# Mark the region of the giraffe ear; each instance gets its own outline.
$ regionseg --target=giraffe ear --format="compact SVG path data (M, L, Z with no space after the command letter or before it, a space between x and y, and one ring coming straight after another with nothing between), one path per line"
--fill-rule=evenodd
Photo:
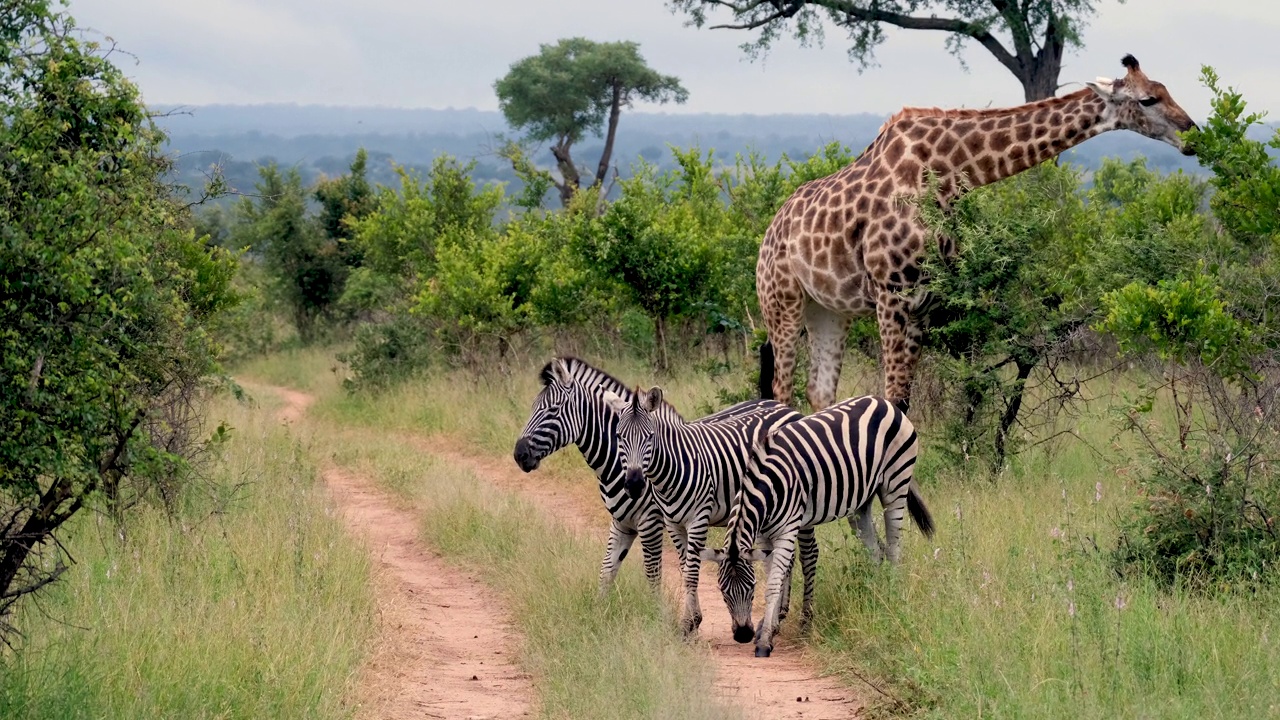
M617 394L611 391L605 391L602 396L607 406L611 408L615 413L622 414L627 408L628 402L623 398Z
M1106 99L1111 99L1115 92L1113 80L1107 78L1099 77L1094 81L1084 83L1088 88L1100 96Z
M663 399L663 391L659 386L655 386L646 393L640 394L641 400L641 406L646 412L655 412L661 404Z

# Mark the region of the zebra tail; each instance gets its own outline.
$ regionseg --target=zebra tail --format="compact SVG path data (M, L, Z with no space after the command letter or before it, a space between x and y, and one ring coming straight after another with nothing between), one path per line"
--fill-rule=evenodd
M775 361L773 347L770 340L766 340L760 348L760 368L758 390L760 399L774 399L773 382L775 371Z
M912 480L909 485L907 500L908 511L916 525L926 537L932 537L934 533L934 526L931 514L919 492L916 482Z

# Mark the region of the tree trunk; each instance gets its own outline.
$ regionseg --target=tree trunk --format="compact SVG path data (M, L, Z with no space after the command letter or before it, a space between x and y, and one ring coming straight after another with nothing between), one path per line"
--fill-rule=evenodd
M662 373L666 373L669 369L669 364L667 350L666 327L666 321L664 317L660 316L654 317L657 340L657 370Z
M1009 433L1018 416L1022 402L1026 381L1035 366L1035 362L1029 362L1019 359L1016 360L1017 374L1012 394L1008 405L1000 420L1000 426L995 440L996 460L997 467L1003 464L1006 456L1006 441Z
M616 80L613 85L613 90L610 113L604 146L595 176L594 186L600 187L607 173L613 149L620 113L623 96L622 91L622 85Z
M557 162L563 181L558 187L563 205L567 207L573 196L580 187L580 175L570 155L571 141L563 137L559 142L551 147L551 151Z

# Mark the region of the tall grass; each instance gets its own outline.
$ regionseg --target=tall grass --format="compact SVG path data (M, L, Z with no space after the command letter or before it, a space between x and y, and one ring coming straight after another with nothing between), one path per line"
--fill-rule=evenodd
M927 445L932 432L926 422L920 430L926 442L918 475L939 529L931 543L910 528L904 534L904 558L899 569L868 567L861 547L844 523L823 527L817 617L806 642L819 661L857 685L866 677L887 693L883 710L934 717L1163 717L1280 715L1280 643L1280 587L1210 596L1161 589L1138 579L1118 578L1105 557L1117 539L1116 519L1138 500L1141 463L1124 437L1117 438L1106 400L1134 381L1121 375L1090 389L1098 399L1079 417L1063 423L1078 435L1028 449L998 476L945 465ZM471 441L474 451L506 457L539 388L533 361L524 370L494 378L442 371L381 397L330 396L317 409L336 422L446 434ZM505 557L535 558L560 573L578 572L559 566L580 557L583 587L589 586L598 549L591 545L573 551L533 531L525 540L510 538L501 518L512 515L529 524L537 514L475 497L461 504L447 495L433 502L433 540L500 572L494 581L532 586ZM687 367L659 380L677 407L691 417L719 405L715 394L727 381ZM590 488L595 479L570 451L548 463L549 475ZM872 390L876 374L864 364L849 362L841 385L844 396ZM639 363L606 359L600 364L624 380L648 386L655 377ZM600 607L572 605L562 610L581 624L599 623ZM561 648L561 661L577 650Z
M280 429L265 413L222 401L212 407L210 417L227 420L235 430L210 478L227 501L215 515L207 505L176 520L149 508L134 512L123 538L112 523L97 514L81 517L65 540L77 564L37 602L25 604L17 621L27 637L16 652L0 656L0 718L184 718L347 717L355 674L376 630L368 558L327 511L310 449Z
M613 593L597 598L597 575L600 543L571 534L518 497L495 490L463 468L452 467L381 433L334 432L325 442L337 461L373 478L420 513L424 538L450 560L478 573L508 601L523 639L522 663L535 679L542 717L611 720L629 718L728 718L736 716L709 691L711 679L707 659L681 639L668 612L642 579L638 562L626 563Z

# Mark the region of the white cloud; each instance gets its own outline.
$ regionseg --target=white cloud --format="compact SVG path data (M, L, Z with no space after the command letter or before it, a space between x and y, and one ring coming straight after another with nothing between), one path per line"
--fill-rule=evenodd
M749 37L745 32L689 28L659 0L480 0L465 3L409 0L204 0L72 0L71 11L82 23L113 36L140 61L128 69L152 103L280 102L411 107L497 107L491 85L513 62L562 37L581 35L599 40L635 39L653 68L681 77L691 94L689 104L672 112L831 113L888 113L904 105L976 106L1017 104L1023 98L1019 84L982 48L972 43L965 56L971 69L967 74L944 49L942 33L894 30L877 52L879 65L860 74L845 56L843 32L830 30L825 48L800 48L793 40L781 41L764 62L748 62L738 46ZM1118 58L1133 52L1151 76L1162 81L1195 118L1208 114L1207 93L1197 82L1200 64L1211 64L1258 108L1280 108L1280 89L1270 78L1279 62L1280 3L1245 0L1131 0L1125 4L1103 1L1085 36L1087 48L1066 58L1063 83L1122 73Z

